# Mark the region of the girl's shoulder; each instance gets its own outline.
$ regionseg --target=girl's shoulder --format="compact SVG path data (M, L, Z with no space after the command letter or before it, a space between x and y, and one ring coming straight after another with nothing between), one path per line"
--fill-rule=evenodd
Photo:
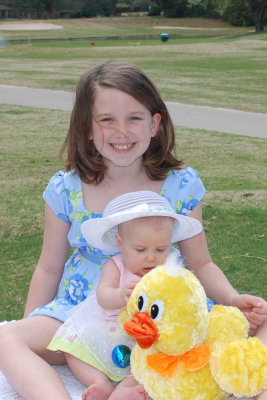
M175 188L181 190L187 186L188 187L193 187L201 182L202 183L198 173L198 171L191 167L188 167L184 169L174 170L170 170L164 182L163 187L164 190L167 190Z
M185 179L188 181L193 181L200 178L197 170L189 166L188 168L182 169L170 170L166 179L167 181L168 179L177 180Z
M79 174L73 172L57 171L51 178L43 194L43 197L46 202L52 209L59 218L66 222L70 222L69 216L72 212L75 207L75 210L82 199L82 189L81 180Z
M57 172L51 177L51 178L47 186L46 190L52 189L57 190L57 188L59 193L60 193L60 191L65 189L70 190L82 190L80 175L72 171L67 172L62 170L61 170Z
M188 168L177 170L171 170L168 175L165 181L162 189L161 194L169 200L178 213L187 214L201 201L205 194L205 189L197 171L191 167L186 167Z

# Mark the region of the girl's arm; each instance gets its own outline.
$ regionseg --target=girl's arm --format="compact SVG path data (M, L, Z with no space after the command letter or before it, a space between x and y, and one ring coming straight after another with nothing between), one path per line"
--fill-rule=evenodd
M229 305L233 305L234 297L238 295L238 293L233 287L228 280L221 269L213 262L210 256L204 231L201 232L201 233L189 239L180 242L179 245L181 252L189 269L193 271L202 284L208 297L209 297L219 304ZM193 217L197 219L202 223L202 208L200 202L191 213L190 211L190 217Z
M194 272L202 284L207 295L218 304L222 304L239 308L246 316L250 325L251 333L258 331L259 327L263 326L267 327L267 302L262 298L245 294L240 295L232 286L220 268L214 264L210 256L204 232L202 232L196 236L179 243L181 251L189 268ZM200 203L190 214L190 217L196 218L202 223L201 208ZM264 328L260 328L263 332L262 336L266 335Z
M108 260L104 265L99 283L97 287L96 293L98 301L101 307L108 310L121 308L125 306L130 295L135 286L138 281L137 277L126 284L122 287L119 287L120 279L120 273L118 269L112 260Z
M62 274L66 259L69 246L67 235L71 224L64 222L54 214L54 213L46 203L45 208L45 223L43 244L41 254L37 266L33 274L28 294L27 302L25 307L24 318L35 308L46 304L53 299L57 291Z
M209 297L217 303L237 307L244 313L248 320L251 328L251 333L256 332L260 327L265 326L266 328L261 328L263 333L262 336L266 335L265 330L267 328L267 302L263 299L255 296L244 294L240 295L232 286L220 268L213 263L209 253L204 232L203 232L198 235L187 240L180 242L180 248L186 263L199 279L203 286L208 297ZM202 222L201 204L199 204L190 214L190 216L194 217Z

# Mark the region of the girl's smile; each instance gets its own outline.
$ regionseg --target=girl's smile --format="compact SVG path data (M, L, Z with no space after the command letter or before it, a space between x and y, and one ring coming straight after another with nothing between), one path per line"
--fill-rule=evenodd
M111 145L114 149L115 150L120 151L118 152L122 152L130 150L134 145L134 143L130 143L128 144L111 144Z

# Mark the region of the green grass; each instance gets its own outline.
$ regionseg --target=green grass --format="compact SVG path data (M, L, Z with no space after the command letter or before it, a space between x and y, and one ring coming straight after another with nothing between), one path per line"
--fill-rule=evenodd
M206 231L210 251L217 263L224 271L227 277L240 292L260 295L266 298L267 288L267 263L266 240L266 222L267 212L266 207L262 209L256 209L255 204L258 200L257 193L253 193L255 198L250 198L241 205L233 201L229 198L229 203L225 205L225 199L222 192L219 197L223 204L215 203L212 198L212 203L208 201L204 207L204 211ZM262 195L258 194L259 198L263 201ZM241 192L238 197L243 200ZM230 192L225 195L230 195Z
M234 27L225 22L209 19L196 18L192 19L184 18L180 19L176 18L171 19L162 17L117 17L115 18L101 18L79 19L63 19L28 21L26 22L45 22L54 24L62 27L62 29L40 31L34 31L30 30L26 31L2 31L3 36L8 40L15 39L41 39L62 38L99 37L122 36L151 35L156 36L167 30L170 34L190 37L197 36L232 35L237 35L247 33L254 30L250 27ZM22 21L8 21L2 20L0 23L0 28L7 23L19 23ZM178 27L188 28L190 29L175 29Z
M168 19L156 18L62 20L44 21L61 25L64 29L53 31L25 31L5 32L4 36L9 39L58 38L62 39L99 36L103 38L94 40L96 46L91 46L91 40L75 41L33 42L17 45L13 44L0 49L0 83L5 84L73 91L80 75L89 68L108 59L118 59L135 63L143 69L157 85L166 100L260 112L267 112L267 61L266 57L267 34L248 36L249 28L233 28L225 23L211 20L195 19ZM241 291L266 296L267 284L266 220L267 212L266 175L267 171L266 140L177 127L177 153L190 165L198 169L207 190L203 206L205 227L211 253L215 261L225 272L235 287ZM1 243L0 320L18 318L22 315L30 279L39 257L43 231L43 207L42 193L51 175L61 167L56 156L67 130L69 117L68 112L0 105L1 139L1 224L0 239ZM172 37L167 44L162 44L158 38L163 29L154 26L191 26L196 29L179 30L166 28ZM128 36L137 34L155 36L155 39L139 39L105 40L105 36Z
M187 163L199 170L202 179L207 189L207 194L203 204L204 222L210 250L214 260L225 272L235 287L243 292L266 296L267 290L267 259L266 242L267 194L265 177L267 172L266 157L266 140L186 128L177 128L177 152ZM69 112L45 110L15 106L0 105L0 123L2 128L1 143L1 193L2 197L0 215L1 228L0 232L1 260L0 301L1 305L0 320L18 318L22 315L24 305L31 276L40 254L43 230L43 215L44 203L42 199L42 193L51 175L61 168L56 156L68 128Z
M62 41L34 43L12 44L0 49L0 83L58 90L73 91L79 76L89 68L109 59L117 59L131 62L141 67L157 85L166 100L192 104L231 108L264 113L267 109L267 60L266 56L267 42L267 34L250 34L251 28L234 28L225 23L213 20L193 19L134 18L99 19L66 20L51 20L46 22L62 25L64 29L52 31L11 31L3 33L8 39L25 38L29 40L39 38L61 38ZM139 39L105 40L104 37L118 35L125 37L134 34L155 36L155 39ZM167 44L160 43L159 35L164 29L172 35ZM71 37L88 37L88 40L76 41L62 40ZM169 27L190 27L195 29L174 29ZM91 46L93 36L104 38L94 40L95 45Z

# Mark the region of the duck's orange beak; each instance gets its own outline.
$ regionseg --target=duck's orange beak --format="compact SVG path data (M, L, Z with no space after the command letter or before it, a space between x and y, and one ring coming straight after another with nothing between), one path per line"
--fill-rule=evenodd
M142 312L137 312L130 321L124 324L124 328L127 333L128 334L136 339L137 342L140 347L146 349L148 348L159 339L158 329L157 328L149 314Z

